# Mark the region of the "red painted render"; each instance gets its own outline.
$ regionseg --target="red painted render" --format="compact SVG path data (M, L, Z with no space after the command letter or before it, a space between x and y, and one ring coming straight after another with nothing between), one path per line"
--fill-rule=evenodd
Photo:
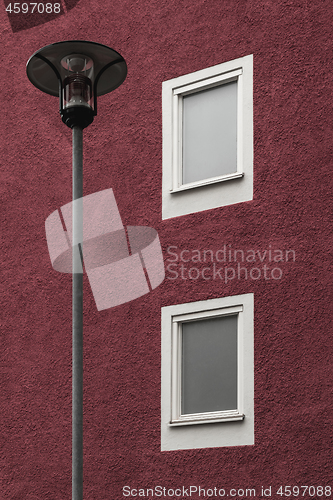
M295 261L281 262L282 279L233 280L171 279L167 270L165 282L143 298L98 313L86 280L84 294L84 499L121 499L123 486L151 488L158 484L168 488L197 485L204 487L249 488L273 487L272 498L279 485L332 485L332 314L332 113L332 4L327 0L298 1L280 0L256 1L202 0L178 2L161 0L99 2L95 0L81 0L64 14L46 23L16 30L4 7L0 10L2 123L1 144L2 321L1 338L0 499L7 500L65 499L71 496L71 276L55 272L50 265L43 224L50 213L71 200L71 133L58 116L58 100L35 89L26 78L25 65L29 57L43 45L67 39L85 39L109 45L122 54L128 65L128 78L118 90L99 99L96 121L84 132L84 191L86 195L112 186L124 225L147 225L158 230L167 266L169 245L182 250L223 249L224 243L232 249L295 250ZM160 452L160 306L252 292L255 297L255 446ZM254 201L161 221L162 136L161 125L161 81L250 54L254 57Z

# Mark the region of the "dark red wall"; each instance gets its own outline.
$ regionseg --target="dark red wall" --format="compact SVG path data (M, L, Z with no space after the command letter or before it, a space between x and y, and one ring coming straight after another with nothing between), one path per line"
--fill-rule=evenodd
M57 273L50 266L44 231L45 217L71 199L71 133L58 116L58 101L34 88L26 78L25 65L31 54L46 44L68 39L85 39L109 45L124 55L129 68L127 80L118 90L99 99L99 115L84 134L84 194L113 187L124 225L148 225L158 230L167 263L167 248L172 245L182 249L221 249L225 243L235 249L294 249L297 260L279 263L284 275L278 280L174 280L167 271L164 283L148 295L112 309L97 312L89 286L85 281L84 492L88 500L122 499L122 487L186 486L256 488L285 485L329 485L332 477L332 284L332 106L332 3L328 0L297 1L281 0L183 0L108 1L80 0L71 10L49 22L17 31L3 8L1 12L1 194L1 212L3 291L1 343L0 498L4 500L62 500L71 496L71 276ZM250 292L255 293L255 446L160 452L160 306ZM161 81L250 54L254 54L254 201L161 221Z

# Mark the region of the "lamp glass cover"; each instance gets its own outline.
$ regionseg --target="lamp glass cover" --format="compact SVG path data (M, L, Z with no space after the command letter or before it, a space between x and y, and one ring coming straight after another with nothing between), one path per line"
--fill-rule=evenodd
M63 109L75 106L82 106L94 108L93 88L94 66L92 59L81 54L73 54L64 57L61 61L61 65L65 73L63 81L63 93L62 97L63 101Z

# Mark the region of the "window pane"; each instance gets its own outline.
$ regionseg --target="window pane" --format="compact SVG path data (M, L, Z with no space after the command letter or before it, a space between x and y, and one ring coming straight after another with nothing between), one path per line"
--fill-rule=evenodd
M183 323L182 328L182 359L181 410L182 414L196 413L201 412L230 410L237 409L237 314L223 317Z
M237 153L236 149L237 137L237 80L214 88L188 95L183 97L183 180L184 184L236 172L237 168Z

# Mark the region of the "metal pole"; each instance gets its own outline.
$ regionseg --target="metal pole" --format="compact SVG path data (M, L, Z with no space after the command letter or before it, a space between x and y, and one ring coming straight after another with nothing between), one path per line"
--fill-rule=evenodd
M83 194L83 133L82 128L78 126L74 126L72 130L73 149L73 212L72 216L73 246L73 259L72 264L73 268L72 295L72 367L72 500L83 500L83 278L81 252L81 248L80 244L83 240L83 204L82 200ZM81 201L74 202L81 197Z

